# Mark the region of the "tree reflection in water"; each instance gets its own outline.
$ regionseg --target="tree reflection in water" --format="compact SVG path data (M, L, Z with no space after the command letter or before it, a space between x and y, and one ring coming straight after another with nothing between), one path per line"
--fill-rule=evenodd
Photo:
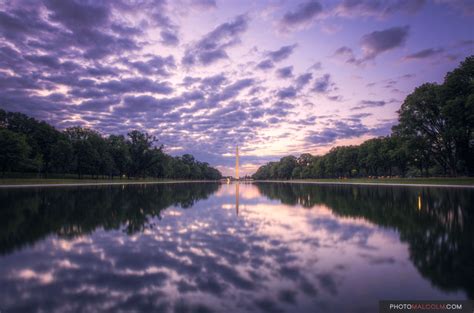
M381 187L349 186L336 185L328 186L323 186L304 184L270 183L256 184L260 192L271 199L279 199L283 203L291 205L299 205L308 208L321 204L328 206L336 215L346 217L360 217L379 226L394 228L400 233L400 239L409 244L409 248L411 260L423 276L429 279L437 286L447 290L454 290L463 289L468 293L470 298L474 300L474 194L473 190L446 188Z
M100 227L106 230L122 229L129 235L155 225L148 223L151 218L156 217L161 220L161 212L171 206L179 206L183 208L191 208L196 201L207 198L218 189L219 183L185 183L180 184L133 185L60 188L14 189L6 189L0 190L0 253L5 254L16 248L21 247L26 244L31 244L44 237L53 233L63 237L68 238L91 233Z
M85 312L94 311L117 312L231 312L238 308L242 312L315 312L370 312L377 310L377 301L383 297L400 298L458 298L473 297L473 215L474 191L461 189L337 186L273 183L226 185L210 183L173 184L0 190L0 309L10 312Z

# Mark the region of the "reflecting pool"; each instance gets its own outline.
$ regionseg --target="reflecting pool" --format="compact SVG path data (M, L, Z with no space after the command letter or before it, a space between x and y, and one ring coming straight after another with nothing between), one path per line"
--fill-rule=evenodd
M287 183L222 184L210 183L179 183L172 184L0 189L0 312L11 312L377 312L379 299L403 299L448 300L474 298L474 189L293 184Z

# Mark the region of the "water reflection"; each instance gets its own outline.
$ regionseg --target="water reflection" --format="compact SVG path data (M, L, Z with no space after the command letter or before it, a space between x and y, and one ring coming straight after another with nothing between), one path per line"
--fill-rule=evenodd
M298 203L309 208L319 204L323 204L329 206L335 215L347 217L360 217L377 225L391 228L397 230L400 234L400 240L409 244L410 258L422 275L429 279L437 286L447 290L454 290L463 289L468 293L470 298L474 298L474 191L465 189L380 187L369 188L358 186L334 186L320 187L307 185L281 184L261 184L257 186L261 193L273 199L281 199L282 203L294 204Z
M233 312L237 309L241 312L376 312L378 299L386 298L437 299L461 299L473 296L473 191L435 188L390 188L343 186L320 186L285 184L237 184L233 185L197 184L162 185L24 190L0 190L0 248L3 255L0 259L0 309L7 311L88 312L92 311L117 312Z
M239 185L240 187L239 182L236 182L235 185L235 193L236 201L235 199L236 214L238 217L239 213L239 193L240 195L239 187Z
M31 244L48 235L55 234L65 238L69 238L90 233L100 227L106 230L121 229L130 235L156 225L154 218L160 220L162 211L168 207L178 205L183 208L191 208L196 201L206 198L217 190L219 185L215 183L186 184L166 184L133 186L131 185L64 188L16 189L6 189L0 190L0 253L4 254L27 244Z

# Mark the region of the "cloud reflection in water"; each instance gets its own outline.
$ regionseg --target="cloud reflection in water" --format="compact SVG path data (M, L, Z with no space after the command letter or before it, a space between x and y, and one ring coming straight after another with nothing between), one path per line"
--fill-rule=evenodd
M109 199L101 204L105 214L92 213L82 204L72 208L70 202L50 201L74 197L76 201L85 194L67 189L53 191L41 190L24 195L36 201L39 196L55 204L46 211L41 204L24 209L22 220L9 220L10 235L26 231L23 227L34 224L28 218L35 218L38 223L34 233L43 234L35 238L27 238L31 245L5 238L1 241L4 254L0 259L1 308L8 312L27 311L66 312L70 311L139 312L232 312L238 307L240 312L313 312L317 309L326 312L364 312L376 310L378 300L384 298L467 298L461 286L449 292L441 290L422 277L410 259L410 247L395 228L378 226L368 215L346 216L337 210L343 206L326 201L305 204L301 199L310 199L306 193L290 192L293 196L285 198L289 190L279 190L280 199L273 196L274 189L241 183L237 189L235 185L222 185L217 188L197 187L190 192L188 186L149 187L129 186L119 193L113 188L81 189L97 198ZM10 202L2 213L8 215L15 206ZM314 192L324 195L328 187L318 187ZM141 195L136 201L124 201L137 193ZM52 215L50 220L38 218L34 215ZM0 196L4 200L9 197L1 190ZM164 195L172 195L169 201L164 201ZM188 196L182 196L183 189L188 189ZM236 216L236 199L240 208ZM62 206L63 211L55 211L56 207ZM364 200L370 206L370 196Z

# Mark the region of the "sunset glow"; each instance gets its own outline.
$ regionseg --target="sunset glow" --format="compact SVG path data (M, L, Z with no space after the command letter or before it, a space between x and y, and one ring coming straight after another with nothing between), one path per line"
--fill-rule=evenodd
M252 174L258 166L288 154L323 153L336 145L357 144L368 138L389 134L405 96L423 82L438 82L474 49L474 3L462 0L248 1L183 0L81 2L47 0L40 2L8 1L0 3L0 109L24 113L63 129L72 126L92 127L104 134L124 134L135 129L155 135L168 153L175 155L189 153L217 168L225 175L234 175L235 147L239 145L241 156L240 176Z

